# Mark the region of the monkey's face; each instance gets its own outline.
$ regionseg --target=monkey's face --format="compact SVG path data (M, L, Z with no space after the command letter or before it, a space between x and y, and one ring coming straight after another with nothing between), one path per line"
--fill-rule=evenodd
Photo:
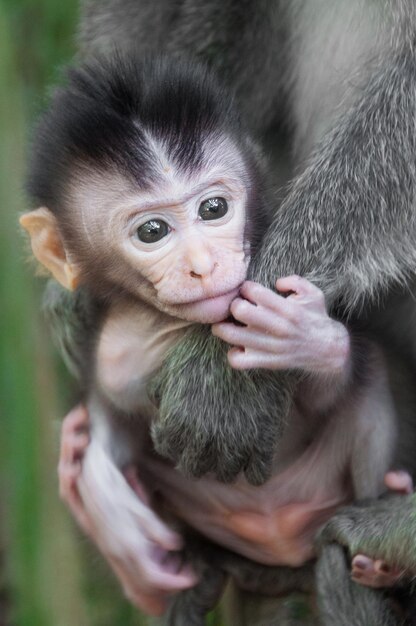
M216 177L206 180L196 180L192 186L181 185L178 180L159 189L157 205L153 204L154 198L143 198L143 202L128 222L128 237L122 243L123 255L139 270L141 275L154 286L156 299L154 303L163 311L190 321L206 322L210 323L223 319L228 315L229 307L246 275L247 257L244 248L245 210L245 193L240 181L231 177Z
M230 306L246 276L250 246L246 239L248 190L252 198L250 179L241 156L231 143L224 142L206 151L209 156L192 174L176 168L161 154L154 182L144 188L115 170L79 172L67 190L66 211L69 219L59 220L45 207L23 216L21 222L30 232L35 255L65 287L72 288L81 283L104 297L110 295L114 289L123 291L173 316L193 322L210 323L221 321L228 316Z
M89 194L77 193L82 223L86 229L89 242L93 242L97 263L106 268L107 279L128 289L131 294L150 303L168 314L190 321L212 323L227 318L230 305L245 278L249 258L244 239L246 223L246 210L247 196L243 165L240 161L231 166L220 162L215 166L201 169L190 177L179 173L166 163L157 183L148 190L134 190L131 183L120 186L120 181L110 175L105 180L105 192L92 189L89 183ZM101 196L103 203L98 211L97 200Z
M245 278L255 216L258 223L259 212L256 206L258 156L230 103L230 96L203 67L168 59L143 62L135 57L115 55L114 63L102 58L70 71L68 87L58 90L40 125L33 162L30 187L38 202L44 207L22 217L21 223L31 234L34 253L62 284L69 288L81 284L107 300L120 292L149 303L166 313L190 321L212 323L227 318L230 304Z

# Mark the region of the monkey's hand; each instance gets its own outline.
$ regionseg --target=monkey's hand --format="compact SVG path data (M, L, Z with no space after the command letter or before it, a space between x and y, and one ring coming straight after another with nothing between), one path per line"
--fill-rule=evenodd
M88 448L88 415L84 407L77 407L65 418L62 431L61 452L58 470L61 496L68 505L75 518L82 528L98 546L119 580L126 596L134 605L150 614L159 615L165 611L171 594L193 586L198 582L195 574L183 562L177 551L182 547L182 538L162 523L150 509L145 490L135 475L130 470L127 482L108 458L103 458L102 451L93 450L93 442ZM104 495L101 489L101 477L105 484L110 476Z
M228 352L228 359L232 367L237 369L262 368L281 370L296 368L308 372L325 374L344 371L349 361L349 333L342 324L330 318L327 312L323 292L309 281L298 276L290 276L277 280L276 285L277 290L290 295L285 297L254 282L246 281L240 290L241 297L235 299L231 306L231 312L234 318L245 325L241 327L231 323L221 323L213 326L213 333L234 347Z
M413 578L416 572L416 496L412 494L412 480L406 472L389 472L385 478L385 483L392 491L403 494L402 496L390 495L378 501L367 502L342 509L331 519L321 533L317 543L321 545L336 542L346 547L352 558L351 567L351 576L354 581L373 588L389 587L406 578Z
M209 327L191 328L182 340L170 351L161 370L151 382L150 392L159 406L159 418L152 426L152 435L156 450L162 455L172 460L180 471L189 476L199 477L212 472L221 481L232 481L240 472L244 471L248 481L254 484L262 484L269 477L273 458L291 402L292 389L296 376L282 375L278 380L272 371L263 371L244 372L231 369L227 361L227 350L225 345L212 335Z

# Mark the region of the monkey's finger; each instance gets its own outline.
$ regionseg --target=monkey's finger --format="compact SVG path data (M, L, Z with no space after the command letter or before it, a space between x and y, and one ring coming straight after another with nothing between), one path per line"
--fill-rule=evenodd
M123 473L129 485L135 493L139 498L145 505L150 506L150 500L148 496L147 492L143 485L139 479L137 470L134 465L130 465L123 469Z
M79 526L84 532L88 536L94 538L93 524L91 519L84 507L83 503L79 498L79 493L77 498L75 495L73 498L67 498L66 502L74 518Z
M151 615L156 617L162 615L167 608L168 598L164 592L145 593L137 584L137 576L132 575L117 559L107 557L110 564L113 570L120 582L126 599L133 605Z
M132 499L129 504L129 509L136 519L137 529L138 533L143 536L151 543L166 551L179 551L183 546L183 539L180 534L174 531L168 526L147 506L140 499L136 498L132 494Z
M255 350L273 353L278 353L281 348L281 341L273 336L270 335L263 332L259 332L251 328L243 328L230 323L222 323L214 325L216 326L212 330L213 334L233 346L238 346Z
M288 333L290 329L289 321L291 310L290 312L284 304L280 309L275 309L267 308L262 305L257 306L252 304L245 300L237 299L231 304L230 311L234 318L245 325L255 328L263 332L278 336L281 336ZM216 328L216 323L212 328Z
M61 459L65 462L70 463L74 463L82 458L89 443L89 439L88 435L81 433L72 433L74 434L63 435L61 442Z
M62 425L62 432L67 435L76 431L88 429L89 425L89 417L88 412L84 405L76 405L67 415L64 419Z
M183 539L180 534L171 529L160 519L153 512L139 497L136 502L135 510L136 516L141 532L143 532L148 540L156 544L165 550L180 550L183 545Z
M397 584L404 575L404 570L398 568L390 567L384 560L375 560L361 554L357 554L353 559L351 565L351 576L354 581L365 586L377 589L382 588L391 587Z
M89 438L85 431L88 425L88 414L85 408L81 404L72 410L64 419L62 427L61 435L60 458L68 462L72 462L80 457L83 453L89 442Z
M58 474L60 490L62 498L66 493L66 492L76 486L77 480L81 473L81 466L79 462L72 463L65 462L62 458L59 462L57 470Z
M278 355L250 349L245 350L240 348L232 348L228 353L228 360L231 366L235 369L241 370L252 369L260 369L283 370L290 369L293 365L288 355Z
M180 550L183 546L183 539L181 536L166 525L149 509L146 507L145 515L140 515L138 522L139 527L148 539L149 540L165 550L170 551L175 551Z
M115 558L108 558L109 562L122 585L126 598L135 606L154 616L161 615L166 609L170 594L179 592L194 586L198 583L198 579L192 570L187 565L181 572L172 574L166 573L158 563L144 561L146 571L143 572L143 564L133 560L128 561Z
M62 478L62 474L60 474L60 497L68 507L71 513L82 530L88 535L92 536L92 522L85 508L77 487L75 475L71 477L69 469L63 471L65 478ZM74 470L73 465L71 470Z
M240 289L240 294L253 305L258 306L260 305L267 308L275 311L282 312L292 308L293 304L291 301L277 293L257 283L250 281L245 281ZM232 304L239 300L238 297Z
M413 482L411 476L407 472L403 471L391 471L385 474L384 481L387 488L393 491L407 495L413 493Z
M280 278L276 281L276 286L277 290L284 293L293 292L293 296L300 296L307 297L324 302L324 296L322 291L315 285L305 278L295 275L291 275L291 276Z
M158 547L154 550L148 548L141 548L138 553L127 559L117 559L119 567L123 568L124 575L129 577L131 581L135 579L141 581L142 591L175 592L192 587L198 582L198 578L191 566L181 560L181 567L170 568L172 559L178 561L176 552L173 556L170 552L161 551Z
M145 530L148 538L156 543L161 547L167 550L179 550L183 545L183 540L181 536L173 531L157 518L154 519L146 514ZM150 501L146 489L140 481L138 477L136 469L131 466L122 471L129 485L138 497L141 502L147 507L149 512L151 512L150 505Z
M151 573L145 578L145 584L151 587L157 588L166 592L176 592L193 587L198 582L198 578L196 576L189 568L185 568L178 573L171 573L166 571L161 567L154 563L151 563Z

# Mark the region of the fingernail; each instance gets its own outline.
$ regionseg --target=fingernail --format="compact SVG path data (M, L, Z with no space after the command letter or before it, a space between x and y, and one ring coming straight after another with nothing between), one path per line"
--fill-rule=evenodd
M368 561L363 558L355 558L353 562L353 566L359 569L363 570L367 569L368 565Z

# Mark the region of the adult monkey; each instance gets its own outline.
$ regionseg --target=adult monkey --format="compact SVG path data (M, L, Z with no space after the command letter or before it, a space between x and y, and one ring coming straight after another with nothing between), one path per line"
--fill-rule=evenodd
M143 51L160 47L197 56L213 65L232 85L248 122L258 135L267 137L272 159L279 156L281 143L273 143L273 130L284 122L290 129L289 143L299 175L295 178L252 267L251 278L273 288L275 277L295 273L310 278L324 290L329 305L358 314L366 301L389 293L394 284L408 285L415 268L415 217L412 205L415 187L414 137L416 68L414 48L416 37L416 9L410 0L398 4L391 2L374 3L362 1L329 3L322 0L302 0L286 3L275 0L262 0L253 7L251 2L185 0L179 3L112 0L103 3L91 0L85 4L80 40L85 51L108 49L113 45L139 44ZM215 395L213 406L223 406L222 423L234 423L236 415L244 415L244 384L236 395L222 382L227 379L219 363L202 390L200 370L191 378L185 361L189 352L179 346L162 374L160 390L162 422L158 438L160 450L170 455L186 473L198 475L213 470L222 478L231 478L248 464L254 446L241 436L241 450L231 450L229 456L216 454L220 435L215 415L204 412L204 425L209 442L200 439L199 398ZM190 342L201 344L201 368L209 367L209 355L216 350L216 341L198 329ZM253 354L233 353L233 365L262 367ZM267 468L259 464L250 476L254 482L264 480ZM256 381L258 395L267 397L257 374ZM176 385L182 365L186 370L186 378ZM264 411L258 417L264 431ZM396 244L391 250L392 233Z
M413 200L415 186L414 135L416 70L414 48L416 33L416 9L410 0L399 3L362 1L329 3L322 0L296 0L290 3L262 0L252 6L252 2L187 0L177 3L111 0L86 3L80 39L86 52L138 42L143 51L161 48L202 58L216 68L236 90L238 102L256 135L266 137L272 160L280 154L272 132L280 125L289 129L288 142L297 174L252 266L251 278L273 288L276 277L295 273L308 278L322 287L330 306L356 314L367 301L389 293L393 285L408 284L414 270L416 257ZM239 382L237 375L227 388L223 368L217 363L214 380L207 378L203 389L196 361L192 362L196 376L190 378L186 366L189 350L180 345L160 376L161 423L156 437L160 451L172 457L185 472L197 475L213 470L220 478L230 479L248 466L250 480L261 483L267 476L267 463L253 463L254 444L241 438L240 450L233 446L229 456L217 454L222 433L216 421L217 415L203 412L207 439L202 439L198 418L201 393L208 399L215 394L215 406L223 406L222 423L232 424L245 413L244 384L235 395L232 385ZM201 344L201 368L210 368L209 354L218 353L216 341L199 329L188 342ZM253 354L232 352L232 365L263 367ZM275 427L260 409L257 419L263 430ZM256 374L257 393L267 404L268 395ZM178 372L184 367L187 374L178 386ZM395 247L391 249L391 233L395 233ZM273 421L282 421L282 415L273 416ZM283 414L287 401L279 404Z
M272 287L276 277L296 272L313 280L324 290L329 304L357 314L367 299L389 293L395 284L409 284L415 265L415 221L413 209L416 170L414 160L415 151L416 23L415 8L410 0L399 3L361 1L330 3L323 0L297 2L259 1L253 10L250 2L198 2L166 3L160 0L149 4L112 0L105 3L90 3L86 6L82 37L87 49L138 40L145 49L161 43L170 50L195 54L213 64L235 87L240 104L257 133L266 135L283 120L290 123L290 139L299 176L295 179L253 265L252 278ZM197 475L212 470L226 480L248 466L250 457L261 449L262 436L257 447L242 437L241 448L221 457L216 453L220 436L214 416L204 414L204 424L209 436L200 446L199 396L215 393L216 405L223 407L222 420L232 424L244 414L244 385L229 403L232 390L216 382L227 380L216 363L217 381L207 381L201 390L201 373L174 386L182 366L186 371L188 348L179 346L173 361L167 364L160 386L162 423L157 438L159 449L172 455L182 469ZM342 518L327 531L356 550L360 548L381 556L395 554L392 541L378 546L371 536L362 541L360 527L346 528ZM188 340L200 343L202 367L209 365L211 338L200 334ZM407 522L413 509L413 498L405 498L394 506L394 514ZM401 546L411 568L416 562L410 528L405 536L409 543ZM249 476L258 483L267 476L267 458ZM394 517L384 514L377 535L388 533ZM260 368L255 355L234 353L234 357ZM262 390L260 376L256 376L259 398L268 398L267 389ZM369 509L352 512L365 525ZM195 372L199 367L194 356L192 366ZM260 424L266 419L264 413L258 416ZM394 234L395 250L389 249Z

